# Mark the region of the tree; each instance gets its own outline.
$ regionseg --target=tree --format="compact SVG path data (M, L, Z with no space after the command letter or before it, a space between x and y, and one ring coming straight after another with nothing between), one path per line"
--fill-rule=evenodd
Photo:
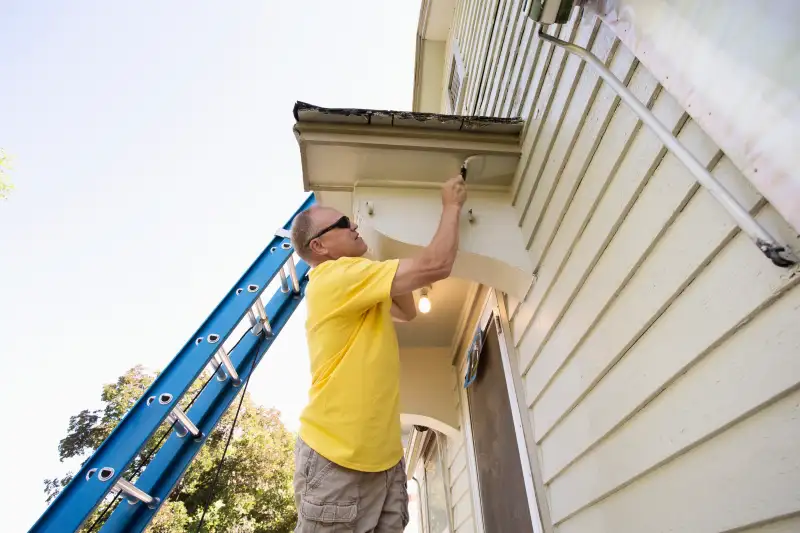
M204 522L204 531L224 531L234 533L279 533L291 531L297 521L292 489L294 436L284 427L276 410L257 406L246 393L216 488L212 490L212 485L233 420L239 397L232 403L181 480L149 526L149 533L176 533L196 530L206 505L210 501ZM129 370L114 383L105 385L101 397L103 408L94 410L84 410L70 418L67 435L59 444L60 460L88 457L103 441L157 376L139 365ZM159 440L171 427L164 423L123 475L128 479L137 469L146 467L150 452L155 449ZM70 473L63 477L45 480L45 492L49 504L74 475ZM205 381L201 379L185 395L180 404L184 410ZM87 533L105 506L104 502L95 511L80 532Z
M13 185L8 177L7 171L11 169L10 162L10 158L1 147L0 149L0 199L7 199L9 194L14 187Z

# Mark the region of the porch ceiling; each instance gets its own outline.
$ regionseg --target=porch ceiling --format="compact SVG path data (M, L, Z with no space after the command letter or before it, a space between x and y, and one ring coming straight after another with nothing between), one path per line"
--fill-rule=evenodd
M467 280L451 277L434 284L428 295L431 305L431 310L428 314L418 313L414 321L407 323L397 323L396 328L398 339L401 349L408 348L435 347L452 347L456 336L461 327L462 313L467 299L472 293L473 283ZM419 294L415 294L415 300L419 301Z

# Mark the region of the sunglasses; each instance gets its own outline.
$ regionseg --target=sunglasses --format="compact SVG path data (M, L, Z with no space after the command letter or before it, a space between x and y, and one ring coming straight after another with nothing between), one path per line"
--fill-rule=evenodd
M317 233L309 239L306 244L307 245L315 239L320 237L325 234L335 229L347 229L351 228L351 223L349 217L346 216L342 216L335 222Z

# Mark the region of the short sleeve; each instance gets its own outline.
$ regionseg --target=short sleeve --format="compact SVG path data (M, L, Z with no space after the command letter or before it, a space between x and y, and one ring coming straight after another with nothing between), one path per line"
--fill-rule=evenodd
M329 296L341 298L339 302L332 302L334 306L347 311L359 312L391 299L391 288L399 263L398 259L382 261L374 261L364 258L344 258L336 261L336 265L328 274L328 282L336 287Z

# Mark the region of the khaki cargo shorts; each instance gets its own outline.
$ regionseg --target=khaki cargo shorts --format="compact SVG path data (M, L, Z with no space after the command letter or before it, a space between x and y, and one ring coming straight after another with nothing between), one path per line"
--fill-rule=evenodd
M360 472L342 467L324 458L298 438L295 451L294 491L298 514L296 533L389 533L402 532L409 521L407 483L403 458L395 467L383 472Z

